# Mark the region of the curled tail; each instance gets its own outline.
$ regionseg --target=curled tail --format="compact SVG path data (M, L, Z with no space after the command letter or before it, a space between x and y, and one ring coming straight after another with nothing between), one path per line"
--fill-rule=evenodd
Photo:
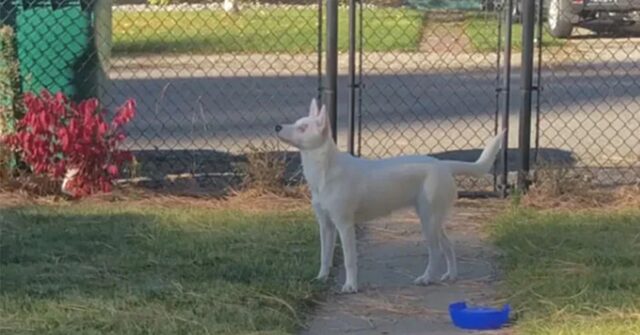
M489 141L478 159L474 162L452 161L443 161L451 170L453 175L467 175L476 177L480 177L489 172L501 147L503 138L506 130L502 130L499 134Z

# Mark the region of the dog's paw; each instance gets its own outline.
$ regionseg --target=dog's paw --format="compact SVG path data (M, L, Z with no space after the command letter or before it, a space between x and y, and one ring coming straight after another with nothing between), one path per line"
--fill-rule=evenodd
M432 284L433 282L428 276L424 275L418 277L414 280L414 284L417 285L426 286Z
M320 274L314 278L315 281L322 282L322 283L327 282L329 275L330 274Z
M449 281L450 282L454 282L457 278L457 274L448 272L447 272L441 276L440 281L443 282Z
M344 294L348 294L357 293L358 289L356 284L346 283L342 286L341 293Z

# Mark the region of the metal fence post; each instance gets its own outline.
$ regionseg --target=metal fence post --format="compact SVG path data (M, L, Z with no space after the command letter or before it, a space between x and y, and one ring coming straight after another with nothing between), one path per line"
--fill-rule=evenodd
M518 188L525 191L529 185L531 125L532 90L533 68L534 42L535 4L535 0L523 0L522 41L521 92L521 106L519 120L519 150L520 152L518 174Z
M323 71L322 67L323 59L322 53L323 49L323 35L322 37L323 29L323 0L317 0L318 8L317 36L317 82L317 101L321 101L322 97L323 89Z
M326 13L327 17L327 22L326 26L327 34L326 57L326 73L325 96L325 106L330 119L332 134L334 141L337 142L337 81L338 71L337 67L338 63L338 0L327 0L327 9Z
M512 45L513 5L513 0L507 0L507 10L503 9L503 13L505 13L505 21L506 29L504 51L504 80L502 89L505 91L504 102L504 111L502 115L502 129L506 130L503 139L503 145L501 154L502 158L501 191L501 196L506 198L508 191L508 150L509 128L510 99L511 95L511 71Z
M348 145L348 150L351 155L355 155L355 119L356 97L356 90L357 86L356 81L356 65L355 61L356 45L356 8L357 0L349 0L349 14L348 18L349 30L349 53L348 57L349 85L349 122Z

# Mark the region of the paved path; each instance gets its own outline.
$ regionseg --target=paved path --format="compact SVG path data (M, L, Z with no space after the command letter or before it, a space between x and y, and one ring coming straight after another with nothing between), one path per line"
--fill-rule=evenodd
M479 303L495 303L497 273L493 260L497 253L485 240L482 228L489 221L488 217L495 213L502 206L495 200L461 200L456 207L456 212L449 224L448 232L455 244L460 271L460 279L452 285L413 286L412 280L425 269L426 249L421 239L420 226L413 213L403 213L359 227L358 236L359 263L361 292L353 295L330 294L327 302L323 303L302 334L310 335L331 334L415 334L444 335L467 334L451 326L447 312L449 302L462 299ZM344 273L340 265L335 291L343 279ZM503 330L492 334L507 334L509 330Z

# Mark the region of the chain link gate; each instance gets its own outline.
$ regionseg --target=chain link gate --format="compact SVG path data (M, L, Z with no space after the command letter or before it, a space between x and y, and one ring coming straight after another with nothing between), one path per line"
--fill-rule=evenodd
M375 158L399 155L428 154L441 158L472 161L477 158L487 140L491 138L503 124L508 125L510 78L510 61L504 62L503 51L508 53L505 59L510 59L510 45L504 48L504 34L512 32L504 26L508 9L500 4L486 3L459 3L462 8L438 9L435 2L414 4L419 9L400 7L392 3L387 6L370 6L360 3L357 13L354 52L354 63L349 74L351 103L350 107L353 120L353 150L356 155ZM503 176L501 183L506 182L507 168L502 162L494 172L493 178L479 179L463 178L459 183L461 190L473 193L497 191L499 171ZM392 24L384 24L389 16L399 18ZM501 156L504 164L507 157L505 149Z
M541 8L538 2L537 35L543 37L537 39L537 83L542 89L536 102L534 163L539 171L547 170L552 173L602 186L640 183L640 26L637 22L640 17L640 1L605 1L547 0Z

